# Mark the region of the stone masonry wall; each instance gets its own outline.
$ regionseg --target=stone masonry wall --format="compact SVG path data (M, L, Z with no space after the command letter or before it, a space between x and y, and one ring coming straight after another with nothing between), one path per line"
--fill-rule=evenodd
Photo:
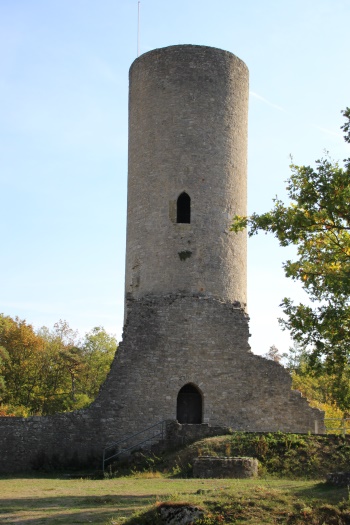
M96 417L90 410L60 414L54 416L21 418L15 417L0 417L0 472L10 473L34 469L62 467L67 466L83 466L93 468L101 467L101 436L99 431L101 422L100 416Z
M82 462L101 457L103 447L128 433L137 432L158 421L176 419L177 395L184 384L192 383L201 391L203 402L203 422L213 425L230 426L232 430L259 431L314 432L315 420L319 420L319 432L323 431L323 413L309 406L306 399L291 390L291 380L287 371L280 365L251 354L248 342L248 318L241 308L205 296L176 294L162 297L151 296L132 302L124 336L109 375L96 400L89 409L73 413L41 418L0 418L0 471L26 470L34 466L42 452L51 457L62 458L77 456Z
M233 302L246 303L246 233L235 234L228 231L234 214L246 215L246 189L248 100L248 70L244 62L229 52L205 46L180 45L154 50L137 58L130 68L129 125L128 212L125 293L137 299L149 294L158 295L184 291L204 294ZM182 192L187 192L191 199L191 223L176 223L176 200ZM181 256L184 252L189 257L184 261Z
M291 377L281 365L252 354L248 342L248 317L240 307L201 295L175 294L161 297L149 296L132 302L123 341L114 364L116 375L113 381L111 375L101 391L101 400L106 411L115 411L114 404L120 407L120 426L125 427L147 425L148 421L176 419L176 407L178 391L186 384L191 383L201 391L203 400L203 422L230 426L233 430L313 432L315 420L323 421L323 413L309 407L307 400L291 390ZM318 431L322 432L323 427L321 423Z

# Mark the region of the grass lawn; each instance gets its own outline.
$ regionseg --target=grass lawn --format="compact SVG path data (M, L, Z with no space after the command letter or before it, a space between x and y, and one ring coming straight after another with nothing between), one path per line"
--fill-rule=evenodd
M316 523L350 523L350 521L335 521L337 513L342 512L342 520L348 507L349 494L347 489L332 488L319 481L297 481L278 479L240 480L218 479L171 479L164 477L134 476L102 480L72 479L51 476L39 477L0 477L0 523L24 524L72 524L85 523L119 525L135 514L145 512L158 502L169 500L190 502L206 508L213 517L212 523L244 523L254 525L284 523ZM323 508L322 521L315 521L314 510ZM149 522L141 515L136 522L142 525ZM328 515L332 518L329 522Z

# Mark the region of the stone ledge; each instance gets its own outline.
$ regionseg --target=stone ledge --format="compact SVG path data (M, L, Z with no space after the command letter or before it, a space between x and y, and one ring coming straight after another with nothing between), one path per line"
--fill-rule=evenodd
M193 476L199 478L237 478L237 479L258 477L258 461L256 458L244 457L226 457L204 456L194 459L193 472Z

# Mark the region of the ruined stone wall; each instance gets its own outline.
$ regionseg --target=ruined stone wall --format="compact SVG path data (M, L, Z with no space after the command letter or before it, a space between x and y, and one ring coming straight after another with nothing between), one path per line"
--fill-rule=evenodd
M237 306L202 295L175 294L161 297L149 296L132 302L123 340L110 376L103 387L98 401L107 413L115 414L118 406L120 428L143 428L151 421L176 419L177 397L180 389L186 384L190 383L196 386L202 394L203 404L203 422L215 425L229 426L234 430L259 431L314 432L316 419L320 421L319 432L323 429L323 413L309 407L307 400L291 390L291 379L289 374L281 365L252 354L248 342L248 319L243 310Z
M161 297L150 296L132 302L121 345L112 366L111 371L96 400L89 409L75 413L42 418L0 418L0 471L30 468L35 463L39 451L44 450L49 455L79 455L81 459L88 459L92 453L102 455L103 446L127 434L139 431L158 421L176 419L177 397L180 389L190 382L200 390L203 402L203 423L230 427L234 430L257 431L314 432L315 420L319 420L319 432L323 431L323 412L309 407L306 399L291 390L291 378L283 366L250 353L248 342L248 320L243 310L237 306L200 295L175 294Z
M101 417L92 411L86 410L77 412L58 414L53 416L21 418L17 417L0 417L0 472L8 473L46 468L61 468L66 466L87 467L92 468L101 467L102 460L101 442L105 443L100 431Z

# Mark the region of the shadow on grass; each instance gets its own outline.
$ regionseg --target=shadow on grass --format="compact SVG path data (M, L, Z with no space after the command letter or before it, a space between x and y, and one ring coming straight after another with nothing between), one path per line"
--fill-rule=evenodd
M49 471L51 472L39 472L27 473L29 472L10 474L0 474L0 481L16 480L35 479L33 480L42 479L72 480L75 479L103 479L102 471L92 471L70 472L64 471L66 472L54 471L56 472Z
M138 496L134 495L113 495L72 497L66 496L36 498L0 499L0 522L13 523L22 525L31 523L40 524L59 524L63 523L68 525L75 523L106 523L107 520L113 517L129 516L137 510L145 508L150 504L154 504L156 500L156 495L151 494ZM66 508L68 512L64 512Z
M125 512L120 514L116 511L109 510L94 512L89 511L83 512L75 512L73 513L67 512L63 514L51 513L44 517L40 516L24 517L23 519L16 516L13 517L13 522L11 518L0 518L4 519L3 523L22 525L70 525L82 523L103 524L104 525L114 518L118 519L122 517L128 518L132 512Z
M350 505L349 491L348 487L337 487L326 482L321 482L316 484L311 487L307 487L295 490L295 494L298 498L302 499L313 500L318 500L330 504L336 504L343 501L347 501Z

